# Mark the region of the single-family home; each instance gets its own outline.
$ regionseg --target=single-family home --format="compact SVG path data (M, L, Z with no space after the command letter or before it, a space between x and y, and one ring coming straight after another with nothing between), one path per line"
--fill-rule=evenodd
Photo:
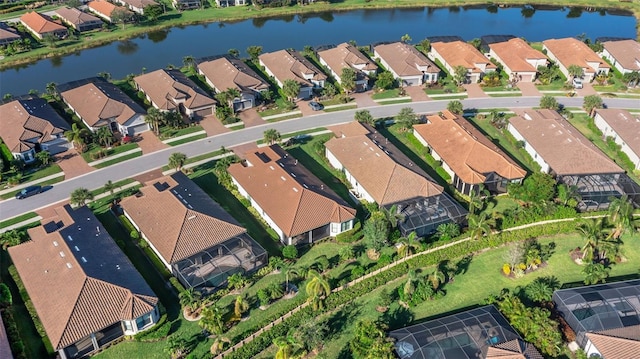
M447 42L440 41L431 43L431 49L429 53L430 58L438 60L445 68L450 75L455 76L455 69L460 66L467 68L467 81L471 83L476 83L480 81L485 73L496 71L497 67L491 61L472 45L463 41L458 40Z
M31 11L24 14L20 17L20 21L25 27L28 30L37 38L41 40L48 34L60 39L65 38L68 34L68 29L59 23L52 20L49 16Z
M394 43L377 45L373 47L374 57L379 59L381 64L389 71L393 74L394 78L402 80L402 86L418 86L424 84L429 84L437 82L439 76L440 70L436 65L423 54L414 47L403 42L396 42Z
M403 219L399 220L398 227L404 236L415 231L418 236L423 237L435 231L440 224L454 222L461 223L468 212L451 198L434 180L384 137L365 125L353 121L344 125L334 126L333 130L337 137L326 142L326 157L331 165L344 173L345 177L352 187L350 192L354 199L375 203L390 210L394 206Z
M132 335L151 328L159 319L158 299L147 283L92 212L85 206L76 209L66 206L56 208L53 216L42 220L42 225L28 230L29 241L9 248L8 252L51 344L61 359L83 358L125 335Z
M609 65L585 43L575 38L564 38L562 39L550 39L543 41L543 50L547 51L547 56L558 64L560 70L567 79L572 79L568 69L573 65L579 66L583 71L583 80L590 83L598 74L607 75L610 69Z
M594 123L602 132L604 137L611 137L620 148L629 158L634 165L636 169L640 169L640 116L631 114L628 110L620 109L595 109Z
M58 17L65 23L80 32L87 31L94 29L101 28L103 23L98 17L91 15L76 8L62 7L55 11Z
M11 43L22 39L20 35L15 28L11 27L8 26L6 22L0 22L0 46L3 45L7 45Z
M18 158L27 163L35 161L35 153L42 151L47 151L53 155L67 150L72 146L64 136L64 132L70 128L64 120L44 99L38 98L17 99L0 106L0 137L11 152L14 158Z
M158 5L160 4L153 0L114 0L115 2L120 4L132 11L141 15L144 15L144 11L145 7L154 5Z
M214 114L216 101L190 79L180 71L176 69L160 69L155 71L135 77L134 80L139 91L142 91L154 107L162 111L176 111L194 120L198 120L206 116Z
M269 84L243 61L235 57L228 55L224 55L215 58L203 59L199 61L197 66L199 74L205 77L206 82L218 93L233 89L239 91L240 95L232 100L233 110L238 111L251 108L256 106L263 93L269 90Z
M113 22L111 18L113 15L114 11L124 12L127 16L127 18L131 20L135 17L134 13L123 6L117 6L110 2L106 0L94 0L87 3L87 6L90 11L109 22Z
M558 290L553 293L553 302L557 310L575 334L575 342L586 352L586 356L590 358L618 359L636 357L640 350L640 280L633 280Z
M172 3L174 7L178 10L183 10L196 9L201 8L201 1L199 0L172 0Z
M220 7L238 6L242 6L247 4L247 0L215 0L217 6Z
M517 82L532 82L536 80L538 66L547 66L547 57L541 52L532 48L526 41L520 38L513 38L507 41L489 44L489 55L503 65L503 69L510 79Z
M250 273L267 264L267 252L248 235L245 229L205 192L180 171L146 184L140 191L142 195L125 198L121 203L124 214L135 228L140 231L141 236L171 273L177 277L184 286L198 288L205 291L217 288L226 283L227 277L235 273Z
M441 161L443 169L450 175L452 183L457 190L466 195L470 195L473 190L477 195L481 184L493 194L506 193L508 183L520 183L526 175L526 171L463 117L445 110L440 113L426 116L427 123L413 126L413 132L417 139L425 146L429 148L431 154L437 161Z
M394 340L395 351L400 359L532 359L542 359L543 357L533 345L525 341L498 310L494 305L489 305L409 326L389 332L389 336Z
M325 66L330 70L333 77L340 85L343 68L349 68L353 69L356 75L355 86L355 91L365 91L369 89L369 76L375 74L378 68L376 64L353 45L346 43L342 43L337 46L326 50L318 51L317 55L320 63Z
M124 136L132 136L150 130L145 120L146 111L119 88L101 77L93 77L77 81L58 85L57 90L65 104L76 114L91 131L95 132L100 128L106 126L114 133L118 132Z
M598 148L556 111L545 109L516 110L517 116L510 118L508 128L509 132L522 144L524 148L534 161L540 165L542 171L553 175L561 183L571 186L576 186L577 191L581 198L579 209L586 210L607 208L611 197L619 197L626 192L620 182L624 174L624 170L602 152Z
M313 93L313 89L324 87L327 76L301 54L299 52L291 50L281 50L274 52L261 54L259 57L259 64L264 67L268 75L272 76L278 85L282 88L286 80L292 80L300 83L300 90L298 98L305 99L312 97Z
M239 192L249 200L258 213L280 237L284 245L308 244L329 237L334 237L338 234L353 228L356 211L294 158L278 145L273 145L248 152L241 163L232 164L228 171Z
M608 41L602 42L603 48L601 56L608 60L616 68L623 74L640 71L640 43L631 39L626 39L628 40Z

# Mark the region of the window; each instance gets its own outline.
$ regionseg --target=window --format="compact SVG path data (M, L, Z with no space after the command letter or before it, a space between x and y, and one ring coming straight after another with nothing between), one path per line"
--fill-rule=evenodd
M123 324L126 332L130 332L134 330L131 322L129 321L123 321Z
M341 232L343 232L351 229L351 221L349 221L341 223Z
M339 232L340 226L340 224L336 223L331 223L331 231L332 233L336 233Z
M136 325L138 329L139 330L140 330L152 323L152 320L151 313L148 313L136 319Z

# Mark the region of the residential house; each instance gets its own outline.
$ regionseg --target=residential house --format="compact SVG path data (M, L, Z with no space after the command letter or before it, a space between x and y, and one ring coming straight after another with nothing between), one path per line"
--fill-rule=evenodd
M61 20L68 25L80 32L88 31L94 29L101 28L103 23L98 17L89 14L74 8L62 7L58 9L57 8L56 13Z
M20 35L18 34L17 30L12 27L10 27L4 22L0 22L0 46L7 45L11 43L22 39Z
M294 158L278 145L273 145L248 152L244 161L230 166L228 170L239 192L249 200L258 213L280 237L281 241L286 245L313 243L318 240L331 237L353 228L356 211Z
M557 310L576 335L576 343L586 352L586 356L590 358L619 359L636 357L640 351L640 280L634 280L558 290L553 293L553 301Z
M47 35L51 35L59 39L65 38L68 34L67 28L59 23L52 20L49 16L32 11L24 14L20 17L20 21L25 27L28 30L36 37L41 40Z
M356 79L355 83L356 91L365 91L369 89L369 76L373 75L377 72L378 66L371 60L354 46L347 43L342 43L337 46L317 53L320 63L325 66L330 70L333 77L340 85L343 68L349 68L353 69L356 75Z
M235 97L232 101L233 111L239 111L255 107L262 94L269 90L269 84L259 75L240 59L227 55L214 58L202 59L197 66L199 74L204 76L207 83L218 93L226 91L230 89L235 89L240 92L240 97Z
M534 110L528 109L515 112L519 115L509 119L508 131L525 146L524 148L534 161L540 165L542 171L554 175L560 183L575 187L582 199L578 207L583 210L594 209L602 209L607 207L612 196L619 197L626 192L621 183L624 171L601 151L556 111L545 109Z
M640 116L631 114L628 110L618 109L595 109L594 123L602 132L604 137L611 137L620 148L629 158L634 165L636 169L640 169Z
M547 66L547 57L541 52L532 48L526 41L520 38L513 38L507 41L489 44L489 53L490 57L495 59L503 65L503 69L510 79L519 82L532 82L536 80L538 66Z
M481 80L485 73L496 71L497 67L486 57L471 44L458 40L449 42L432 42L429 54L430 58L439 60L450 75L455 76L455 69L460 66L467 68L467 81L471 83L476 83Z
M377 203L381 207L390 209L394 206L403 219L399 221L398 226L403 236L415 231L418 236L425 236L435 231L440 224L452 222L461 223L468 213L421 169L384 137L365 125L355 122L333 127L337 137L326 142L326 157L331 165L345 174L345 178L352 186L350 192L354 199Z
M629 38L628 40L606 41L602 43L603 49L600 55L606 59L623 74L640 71L640 43Z
M560 70L567 79L573 78L569 73L569 67L576 65L583 69L583 80L590 83L597 75L607 75L611 67L587 45L583 42L574 38L564 38L562 39L551 39L543 41L543 50L547 51L547 56L558 64Z
M42 221L43 225L27 230L30 241L8 248L9 254L50 342L60 358L83 358L125 335L132 335L150 328L159 320L158 298L90 209L85 206L76 209L66 206L56 208L53 216Z
M120 4L132 11L141 15L144 15L144 10L146 6L161 5L153 0L114 0L115 2Z
M174 7L178 10L182 10L197 9L202 7L201 1L199 0L172 0L172 3Z
M142 237L170 272L175 275L185 287L197 287L203 290L218 288L226 282L227 277L235 273L250 273L265 265L267 261L266 251L248 235L246 230L217 203L185 175L181 171L146 184L141 190L142 195L125 198L121 203L124 214L135 228L139 230Z
M215 0L217 6L220 7L239 6L243 6L247 4L247 0Z
M150 130L145 120L146 111L119 88L101 77L94 77L59 85L57 89L66 105L76 114L91 131L95 132L100 128L106 126L114 133L118 132L125 136L132 136Z
M69 129L68 125L52 107L43 99L37 98L17 99L0 106L0 137L11 152L14 158L18 158L27 163L35 162L35 153L42 151L47 151L52 155L68 150L71 146L64 136L64 132Z
M417 139L425 146L429 148L431 154L437 161L441 161L444 169L451 177L453 186L463 194L468 195L472 192L479 193L479 188L481 184L492 193L506 193L508 183L520 183L526 175L526 171L521 167L489 139L463 117L445 110L440 113L427 116L427 123L414 125L413 132Z
M382 65L393 74L394 78L401 79L403 86L418 86L424 84L429 84L437 82L439 76L440 70L433 62L411 45L401 42L377 45L373 48L374 52L374 57L379 59Z
M200 88L190 79L180 71L176 69L160 69L155 71L135 77L134 80L138 90L142 91L154 107L162 111L176 111L187 116L191 119L198 120L206 116L214 113L215 109L216 101Z
M87 3L88 9L95 14L111 23L113 22L112 17L114 11L124 11L127 15L129 19L133 19L136 16L133 12L124 7L117 6L110 2L106 0L94 0Z
M400 359L516 359L542 359L543 357L533 345L525 341L509 323L494 305L489 305L398 329L390 332L389 336L395 340L395 351Z
M259 64L264 67L268 75L272 76L278 85L282 88L285 81L290 80L297 81L300 85L300 92L297 98L307 99L313 96L313 89L324 87L327 76L301 54L298 52L290 50L282 50L274 52L261 54L259 57Z

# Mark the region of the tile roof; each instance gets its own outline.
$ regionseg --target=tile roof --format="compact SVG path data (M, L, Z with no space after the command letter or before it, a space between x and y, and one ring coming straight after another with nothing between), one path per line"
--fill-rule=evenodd
M227 55L216 59L203 61L198 63L198 68L204 75L214 86L219 93L231 88L235 88L241 91L254 91L258 92L269 88L269 84L241 60Z
M99 77L94 77L79 81L58 85L57 88L65 102L71 106L89 126L93 127L103 125L98 123L103 120L112 119L123 125L132 118L146 113L144 109L129 97L119 88L113 84Z
M624 171L601 151L557 112L545 109L533 110L516 110L518 116L510 118L510 126L514 127L546 162L557 175L603 174L616 173L623 173Z
M74 8L62 7L55 11L58 16L68 22L76 25L80 25L89 22L89 23L98 21L102 22L100 19L92 15Z
M532 344L520 339L514 339L509 341L488 347L487 352L484 358L487 359L542 359L544 358Z
M602 43L603 47L610 53L623 68L635 71L640 71L640 43L634 40L628 39L630 40L610 41L606 41Z
M125 3L133 7L141 9L144 9L144 7L152 5L157 5L159 4L155 1L151 0L117 0L123 3Z
M158 301L154 293L87 206L75 209L67 205L55 209L56 216L42 221L43 225L28 230L31 241L9 248L9 253L51 342L56 350L63 348L90 334L122 320L132 320L153 310Z
M35 143L41 143L46 142L52 139L52 135L60 134L69 129L68 125L48 103L44 99L38 98L22 99L15 100L0 106L0 137L10 150L15 153L23 152L35 147Z
M495 52L503 63L507 67L513 72L535 72L538 70L527 60L532 60L547 59L547 57L541 52L532 48L527 42L520 38L514 38L507 41L489 44L490 49Z
M385 60L385 61L394 72L400 76L407 76L422 75L423 73L418 67L427 67L427 73L439 73L440 69L430 60L423 54L414 47L408 44L401 42L396 42L394 43L378 45L374 47L374 51Z
M22 22L34 31L39 34L44 34L57 31L64 30L68 29L64 26L59 24L53 21L46 15L41 14L36 12L27 12L20 17L20 21Z
M134 80L138 85L149 97L153 103L157 105L160 110L177 110L178 106L177 102L181 101L186 109L194 109L215 105L215 100L210 97L190 79L177 69L170 70L166 69L160 69L155 71L135 77Z
M139 197L128 197L121 202L121 206L138 227L145 237L157 250L167 263L175 263L228 240L246 233L245 229L219 205L185 175L181 171L146 184L140 191L144 194Z
M239 183L284 233L289 238L321 227L330 223L341 223L355 218L356 210L351 207L328 187L278 145L267 147L246 153L246 163L237 163L230 166L229 172L235 180Z
M92 10L97 13L101 14L105 16L110 17L112 13L118 6L115 5L105 0L95 0L87 3L87 6Z
M5 22L0 22L0 40L8 40L12 41L16 40L21 39L21 37L18 33L16 29L13 28L8 26Z
M319 69L297 51L283 50L274 52L261 54L259 57L260 61L275 75L273 76L282 83L286 80L293 80L298 82L304 86L314 86L306 77L319 81L326 80L327 76L322 73Z
M474 73L482 73L483 71L477 67L477 64L485 64L486 69L496 69L496 66L472 45L462 41L454 41L450 42L435 42L431 44L432 50L437 51L448 64L453 68L458 66L462 66Z
M326 143L326 147L344 167L372 197L379 205L383 206L418 197L428 197L438 195L443 192L443 188L435 183L429 176L382 136L369 131L366 135L359 134L345 137L331 139ZM340 133L340 126L335 126L334 132ZM349 124L346 126L351 127L356 125ZM351 128L346 132L352 132Z
M370 72L373 71L377 71L378 67L375 63L362 53L355 47L347 43L342 43L333 48L318 52L318 56L324 60L332 71L341 76L343 68L351 68L357 71L355 73L362 75L362 71Z
M596 113L600 115L626 144L632 151L640 156L640 116L631 114L628 110L618 109L597 109Z
M591 341L603 358L621 358L619 359L628 358L636 358L640 352L640 341L622 338L595 333L586 333L587 338Z
M436 114L427 116L428 123L414 126L414 130L428 143L457 175L463 181L470 184L484 183L487 174L494 172L506 179L514 179L523 178L527 172L521 168L505 153L463 117L456 115L445 109L441 115Z
M543 41L543 44L549 52L553 54L560 63L567 69L572 65L576 65L581 67L588 73L592 73L596 71L588 64L589 62L598 63L598 68L610 68L610 66L587 45L583 42L574 38L564 38L562 39L550 39Z

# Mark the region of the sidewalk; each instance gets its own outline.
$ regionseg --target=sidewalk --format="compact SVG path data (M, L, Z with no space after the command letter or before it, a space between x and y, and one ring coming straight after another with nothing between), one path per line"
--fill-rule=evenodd
M52 175L41 178L40 179L24 183L11 187L4 189L0 191L0 195L2 195L22 189L32 185L34 185L53 179L60 177L65 176L65 172L59 172Z
M112 156L108 156L99 160L94 161L89 163L89 166L95 166L102 163L115 159L126 156L133 153L142 152L142 149L138 147L134 149L117 154Z
M201 135L205 135L207 134L205 130L200 130L202 131L199 131L191 133L181 136L173 138L171 138L161 141L165 144L168 144L179 141L184 139Z

